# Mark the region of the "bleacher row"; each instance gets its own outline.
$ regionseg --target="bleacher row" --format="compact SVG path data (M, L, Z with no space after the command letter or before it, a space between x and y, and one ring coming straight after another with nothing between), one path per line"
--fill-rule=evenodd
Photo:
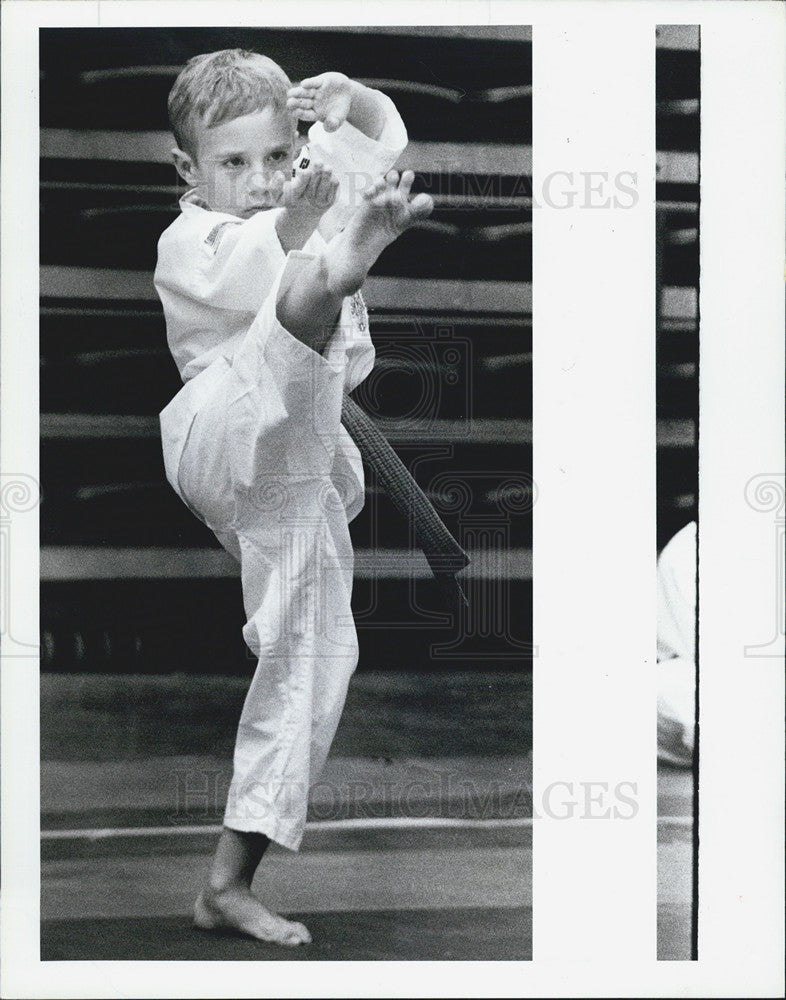
M690 184L674 185L663 180L657 185L656 230L657 332L656 351L656 413L660 422L678 416L684 423L685 447L678 451L662 446L660 436L657 457L657 523L658 551L684 525L698 516L699 257L700 46L699 27L692 24L658 27L658 47L656 51L656 145L659 155L676 150L693 161ZM678 319L670 299L676 284L691 307ZM678 274L673 270L678 260Z
M473 605L461 621L444 615L426 565L384 496L369 482L367 507L351 527L357 551L355 606L361 639L361 668L526 665L531 634L531 412L532 140L531 43L526 28L367 29L360 47L352 29L62 29L41 31L41 314L42 630L45 670L248 671L240 633L242 610L236 566L170 490L163 477L157 414L179 387L152 281L157 238L174 216L182 189L170 161L165 106L174 73L191 54L229 46L254 47L280 62L294 80L334 67L387 91L401 109L412 139L401 164L417 171L416 187L435 196L436 212L382 255L365 288L378 355L377 367L355 398L376 418L474 560L467 574ZM661 31L658 44L658 196L662 239L658 420L660 541L691 516L695 503L695 439L698 129L698 60L692 37L679 30Z

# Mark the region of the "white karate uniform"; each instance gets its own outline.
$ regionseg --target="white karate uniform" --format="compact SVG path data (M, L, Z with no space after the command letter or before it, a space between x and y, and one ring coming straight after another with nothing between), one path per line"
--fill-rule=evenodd
M345 299L337 327L322 356L302 344L277 321L276 302L281 285L297 279L298 258L314 253L348 217L362 188L393 165L406 144L406 132L393 103L386 98L387 119L380 139L373 141L346 123L329 135L318 122L309 132L309 152L334 168L340 182L339 198L302 251L284 255L274 228L278 209L260 213L247 220L212 211L187 194L181 202L182 213L161 237L155 281L164 308L169 346L186 385L160 414L166 478L192 511L212 529L223 546L240 561L246 620L244 639L259 661L239 721L233 773L224 822L231 829L263 833L288 848L298 849L305 823L308 791L325 762L344 704L348 683L357 663L357 641L350 603L354 561L347 524L363 507L363 469L358 450L341 424L342 397L370 373L375 356L361 294Z
M658 664L658 752L662 760L679 765L689 765L692 761L694 747L696 670L695 656L696 564L696 522L690 522L674 535L661 552L657 568L658 606L657 638Z

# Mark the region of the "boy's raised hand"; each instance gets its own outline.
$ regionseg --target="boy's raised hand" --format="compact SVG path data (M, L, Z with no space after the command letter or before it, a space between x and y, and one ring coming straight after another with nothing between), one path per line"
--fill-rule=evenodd
M302 81L288 90L287 108L296 112L302 121L322 121L327 132L334 132L342 125L349 115L352 104L353 93L358 85L343 74L336 72L327 72Z
M276 187L280 188L277 204L290 210L301 211L308 214L321 215L334 204L338 191L339 183L330 167L313 160L304 168L297 168L292 179L285 179L282 173L276 175Z

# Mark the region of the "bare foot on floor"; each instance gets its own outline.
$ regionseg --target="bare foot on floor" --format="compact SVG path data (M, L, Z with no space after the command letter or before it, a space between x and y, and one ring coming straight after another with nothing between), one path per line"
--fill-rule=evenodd
M310 943L312 939L308 930L302 923L287 920L266 908L245 886L217 891L208 889L199 894L194 911L194 926L202 930L232 929L260 940L290 947Z
M331 293L343 296L352 294L360 287L370 269L384 249L413 224L431 214L434 206L432 198L425 193L409 198L414 176L413 171L405 171L401 176L395 171L390 171L385 177L381 177L364 192L363 201L349 220L345 228L331 240L325 253L325 259L328 269L328 287Z

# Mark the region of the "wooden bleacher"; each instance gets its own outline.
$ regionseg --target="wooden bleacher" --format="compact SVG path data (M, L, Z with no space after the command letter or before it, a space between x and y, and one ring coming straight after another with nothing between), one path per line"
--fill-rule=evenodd
M250 664L240 636L242 605L235 566L164 481L156 415L179 387L152 281L156 241L175 214L182 187L170 162L165 100L178 66L195 53L231 46L255 48L279 60L294 80L335 66L392 94L412 137L401 163L417 172L417 187L435 196L436 213L383 254L365 288L379 355L374 375L355 395L377 418L453 530L474 555L468 576L475 609L461 622L444 618L424 560L411 551L405 527L370 481L367 508L351 526L357 550L355 605L361 644L360 668L525 667L531 634L531 104L531 44L526 29L445 29L435 44L432 29L367 29L361 47L351 29L266 29L46 29L41 32L41 159L42 639L45 670L248 672ZM660 542L692 515L695 504L695 435L698 130L698 53L676 32L658 39L658 199L663 225L658 366L659 522Z
M697 516L698 464L698 396L699 176L700 86L699 28L691 25L671 25L657 28L656 73L656 145L661 162L678 157L685 168L678 180L673 173L658 171L656 222L658 333L656 349L657 377L657 413L659 428L667 421L680 421L684 429L684 443L679 447L659 433L657 464L657 530L659 551L678 529Z

